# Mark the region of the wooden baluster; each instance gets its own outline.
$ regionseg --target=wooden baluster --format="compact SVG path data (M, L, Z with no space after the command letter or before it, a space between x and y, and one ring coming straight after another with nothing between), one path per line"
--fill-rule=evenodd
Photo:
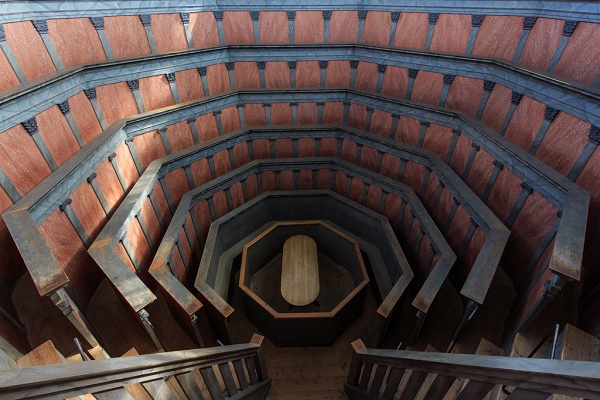
M482 399L486 396L495 385L490 383L474 381L470 380L462 390L458 396L456 400L461 400Z
M362 372L358 386L363 389L366 390L368 386L371 376L372 371L374 364L368 362L363 364L363 367Z
M258 380L262 382L267 380L268 376L264 359L264 349L262 345L264 338L264 336L259 335L255 333L250 341L250 344L255 344L259 346L259 348L255 357L258 377Z
M242 362L240 359L233 361L233 364L236 375L240 385L240 389L243 391L244 390L249 386L244 369Z
M399 368L392 368L389 374L388 378L383 395L383 398L388 399L392 399L398 389L399 384L405 372L405 369Z
M230 397L235 396L238 392L238 390L233 377L229 363L224 363L218 364L218 367Z
M446 376L440 375L438 374L431 384L425 396L426 400L442 400L456 379L457 378Z
M250 384L253 385L259 382L256 368L254 357L246 357L245 360L250 380Z
M360 356L357 354L361 351L366 350L366 346L364 344L361 339L359 339L351 343L354 351L352 358L348 377L347 384L351 386L355 386L358 382L361 366Z
M407 383L401 395L400 400L413 400L416 395L420 389L424 381L428 374L427 372L417 371L412 371Z
M388 367L383 365L377 365L376 368L373 380L369 391L377 396L381 390L381 387L386 374L388 370Z
M211 396L215 400L225 400L222 392L222 388L220 385L212 367L207 367L200 370L200 372L204 381L205 382Z

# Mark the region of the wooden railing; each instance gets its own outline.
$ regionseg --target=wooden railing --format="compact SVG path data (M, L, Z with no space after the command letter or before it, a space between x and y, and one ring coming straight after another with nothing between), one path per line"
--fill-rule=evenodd
M413 399L418 394L429 400L442 399L458 378L463 380L462 389L456 398L462 400L483 399L497 384L507 388L513 397L508 398L529 399L546 399L553 394L560 394L591 399L600 399L600 363L590 362L456 354L367 349L360 339L352 343L354 353L346 386L346 392L351 400L374 399L390 399L397 395L401 399ZM434 375L427 379L428 374Z
M250 343L220 347L152 354L139 356L34 367L10 370L0 373L0 399L59 399L91 393L107 394L126 385L148 382L160 379L167 380L174 376L191 373L199 385L205 386L213 399L224 399L228 398L243 399L250 398L257 399L266 397L271 382L268 378L261 346L263 337L255 334ZM198 370L201 377L191 372Z

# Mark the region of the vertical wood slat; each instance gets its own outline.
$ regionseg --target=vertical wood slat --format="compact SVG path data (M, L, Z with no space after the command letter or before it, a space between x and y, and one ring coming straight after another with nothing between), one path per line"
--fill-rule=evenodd
M237 387L234 380L229 363L222 363L217 365L218 367L230 397L235 395L238 391Z
M205 383L211 396L215 400L223 400L225 399L223 395L221 387L219 383L212 367L201 368L200 372Z
M442 400L456 379L457 378L441 375L437 375L437 376L432 383L429 388L427 392L425 397L429 400Z
M354 352L351 361L347 383L348 385L353 386L357 384L358 382L360 372L362 363L360 360L358 353L363 350L367 349L361 339L359 339L351 343Z
M386 374L388 370L388 367L383 365L376 365L376 368L374 377L369 391L377 396L381 390L381 387Z
M250 380L251 385L258 383L258 378L256 372L256 366L253 357L247 357L249 358L245 358L245 360Z
M366 390L368 386L374 364L368 362L363 364L363 367L362 372L358 386L363 389Z
M249 386L243 366L242 361L240 360L234 360L233 363L234 369L240 384L240 388L242 391L246 389Z
M412 400L416 395L420 389L424 381L428 374L427 372L417 371L412 371L407 383L400 397L400 400Z
M397 390L401 380L406 370L399 368L392 368L388 377L383 395L384 398L392 398L395 394Z
M473 400L482 399L490 392L490 390L496 385L489 383L473 381L469 381L460 393L456 399L457 400L468 400L475 399Z

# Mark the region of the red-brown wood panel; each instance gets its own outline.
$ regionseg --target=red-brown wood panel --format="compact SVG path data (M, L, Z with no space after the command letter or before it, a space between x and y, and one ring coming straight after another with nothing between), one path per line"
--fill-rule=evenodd
M271 105L271 125L291 125L292 121L291 106L290 108L289 103L275 103ZM303 104L302 102L299 106Z
M194 46L197 48L215 46L219 45L219 40L217 24L213 12L201 12L197 13L190 13L190 29Z
M501 128L504 122L505 117L511 104L511 90L503 86L496 84L489 97L484 111L481 120L485 124L496 131L500 131Z
M132 158L129 150L126 144L124 142L115 149L116 156L117 154L116 161L118 166L129 189L133 186L139 177L138 173Z
M183 168L179 168L169 172L165 176L165 181L170 193L172 201L174 206L177 206L182 196L190 190L187 178L185 172Z
M350 191L350 199L355 202L361 204L362 196L364 189L364 185L363 181L357 178L352 178L351 180Z
M151 27L156 46L158 52L165 52L181 50L186 50L188 47L184 26L179 13L173 13L169 14L157 14L151 15Z
M16 75L6 57L3 52L0 52L0 91L19 84L19 81Z
M597 216L600 211L600 185L597 184L600 182L600 153L597 149L590 159L577 180L576 181L577 184L590 193L590 204L588 222L586 232L589 240L595 239L600 229L600 222ZM590 262L594 262L595 258L591 257Z
M292 171L290 170L285 170L280 173L280 181L279 185L280 185L279 189L282 190L293 190L294 188L294 175Z
M537 101L526 96L523 96L521 101L517 107L506 132L505 137L525 150L530 148L537 132L544 119L545 105Z
M287 62L267 62L265 67L266 88L290 88L290 71Z
M133 143L138 154L141 163L144 169L154 160L165 156L166 154L165 149L160 134L155 130L133 137Z
M483 231L478 227L475 230L464 255L463 259L466 265L472 266L479 255L482 247L487 237ZM460 276L461 282L467 278L467 275Z
M600 41L600 31L599 24L595 23L588 23L580 22L574 32L567 45L555 70L556 75L565 76L591 85L600 72L600 55L596 46Z
M105 17L105 31L113 53L116 58L123 58L151 54L149 45L145 30L138 15L127 16Z
M493 163L494 159L491 155L482 149L477 152L467 178L466 182L473 191L480 197L486 186L492 171L494 167Z
M358 16L357 11L332 11L331 16L329 30L329 43L356 43L358 36Z
M221 118L224 135L225 134L241 128L238 110L236 106L232 106L222 109Z
M236 88L240 89L247 88L260 88L260 79L259 70L256 62L236 62L234 68L234 73Z
M145 107L147 111L155 110L161 108L173 105L175 104L172 92L168 81L167 80L165 75L158 75L139 79L140 93Z
M374 185L370 185L367 194L367 199L366 206L372 210L378 212L379 212L379 208L381 200L382 195L382 191L379 187Z
M159 221L153 208L150 200L148 198L144 200L140 209L140 214L144 221L147 227L149 233L156 245L162 237L162 230Z
M399 119L397 127L395 139L400 142L413 145L416 145L418 140L420 129L420 121L412 118L402 116Z
M427 168L422 165L415 162L409 161L406 163L406 167L404 175L403 182L404 183L412 187L414 191L418 194L422 186L426 169Z
M204 157L203 159L193 162L190 166L196 187L200 186L211 181L212 179L209 166L208 160Z
M280 11L261 11L259 19L260 42L263 44L285 44L289 43L289 26L286 12Z
M334 102L330 103L325 103L323 113L323 124L339 124L343 123L343 113L344 107L343 103L339 102Z
M50 175L51 171L32 138L21 125L16 125L0 134L0 165L11 181L15 186L21 195L24 195L36 186L44 179Z
M262 191L263 193L267 191L272 191L276 190L276 180L275 173L272 171L265 171L261 173L262 179Z
M496 179L493 187L488 198L487 205L501 221L505 221L509 214L521 191L521 186L522 181L506 168L503 168L499 173Z
M428 26L428 13L412 13L404 12L400 14L400 18L397 25L396 38L395 36L394 46L404 48L421 49L424 47Z
M395 97L404 98L406 97L406 92L408 84L408 69L392 66L387 66L382 85L382 94L383 94Z
M71 206L78 218L90 239L94 240L102 228L108 220L97 197L90 184L86 180L69 196L72 200Z
M257 176L255 174L248 176L248 177L246 181L246 187L247 185L249 199L253 199L254 198L259 194L258 189L258 185Z
M459 249L462 243L467 231L470 224L470 215L466 209L462 206L458 206L453 220L447 235L445 235L446 239L451 246L455 252ZM457 264L462 264L462 259L461 261Z
M132 92L124 81L112 84L97 87L97 99L103 114L106 120L109 125L120 119L138 114L139 112ZM147 107L154 99L143 102ZM147 97L152 97L149 93ZM153 78L144 78L148 80ZM171 99L171 103L166 105L173 104ZM156 96L160 96L159 92ZM143 78L140 82L144 81ZM160 105L162 108L164 105Z
M370 128L370 132L388 138L390 133L392 122L392 115L391 113L375 109L372 115L372 119Z
M548 68L555 52L562 37L562 30L565 22L561 20L542 18L538 18L530 32L519 61L519 63L527 66L544 70Z
M350 62L341 60L341 61L333 60L328 62L326 74L326 87L339 87L348 88L350 84Z
M145 235L137 219L133 219L127 229L126 236L133 250L139 264L140 271L147 271L153 257L152 250L148 243Z
M318 124L318 108L316 103L299 103L297 107L297 124Z
M176 84L179 96L181 101L184 102L200 99L204 97L202 81L197 69L190 69L188 70L180 71L176 72Z
M539 245L543 241L551 227L557 219L557 209L540 195L534 191L528 198L511 229L511 235L502 258L505 271L509 277L514 280L518 278Z
M420 71L415 79L411 100L413 101L426 103L434 105L438 105L443 87L443 76L442 74L426 71Z
M125 195L119 183L118 178L111 163L106 158L98 167L95 171L97 174L96 181L112 212L116 209Z
M161 185L159 181L157 180L154 185L152 191L153 196L159 212L162 217L164 222L167 224L170 222L172 216L169 207L168 203Z
M69 221L65 213L61 211L57 208L39 227L40 232L59 264L67 275L71 286L84 303L87 303L95 291L101 279L101 274L93 261L89 257L84 246L76 232Z
M453 195L447 188L443 188L437 210L435 210L430 214L433 219L438 227L444 227L448 218L453 202Z
M226 68L225 64L219 64L215 65L211 65L207 67L207 73L206 75L210 94L213 95L226 92L231 90L228 72Z
M294 39L295 43L322 43L324 35L324 23L322 13L322 11L297 11L294 24Z
M296 87L319 87L320 83L320 70L318 61L297 61L296 78Z
M317 188L322 190L323 189L330 189L331 181L331 171L328 169L319 169L317 175Z
M463 54L465 52L467 43L470 33L472 24L470 15L457 14L440 14L435 26L430 48L431 51L453 53Z
M498 16L486 15L479 29L472 54L481 56L502 58L508 60L512 59L514 53L522 31L523 23L523 17L511 16Z
M252 141L252 145L255 159L271 159L270 150L270 145L268 139L257 139Z
M343 140L342 141L342 159L343 159L351 163L356 163L357 144L354 142L350 140L345 139Z
M384 214L389 220L393 227L396 222L399 213L402 202L401 198L395 194L391 193L387 196L384 210Z
M392 22L391 21L391 17L389 12L373 11L369 11L365 20L363 38L363 43L386 46L388 45Z
M266 115L264 107L262 104L246 104L244 108L244 113L245 117L246 125L250 126L255 125L266 125Z
M231 186L230 190L230 194L232 199L233 207L235 208L239 207L244 204L243 192L243 188L241 183L240 182L236 182Z
M381 173L382 175L395 180L397 177L401 162L400 158L389 154L384 154L382 158Z
M432 210L432 206L435 200L436 195L439 184L439 178L433 171L430 175L425 194L424 199L423 197L422 202L429 210L430 208L432 214L437 210Z
M187 272L184 263L182 259L178 248L175 245L172 249L171 265L175 271L176 278L180 281L184 283L187 278Z
M463 171L465 170L468 158L472 148L472 142L465 134L461 134L458 139L453 155L450 162L450 166L458 175L462 175Z
M231 171L232 170L230 161L229 156L228 150L222 150L221 152L215 153L213 157L214 159L215 169L217 176L221 176Z
M223 13L223 27L226 43L227 44L250 44L254 43L254 35L253 24L249 11L227 11Z
M23 21L21 22L7 23L2 25L5 31L6 41L13 53L21 69L27 80L31 80L43 75L48 74L55 71L55 67L43 42L40 36L35 29L31 21Z
M308 157L313 157L316 155L315 152L316 151L315 146L315 139L309 138L301 138L298 142L298 153L299 157L303 158Z
M102 132L102 129L90 102L82 91L69 98L70 113L85 143L87 143L97 136Z
M59 166L63 164L80 149L78 144L65 118L57 107L51 107L36 116L39 130L39 134L48 148L53 158Z
M354 127L358 129L365 130L366 128L367 111L365 106L355 104L351 104L349 112L348 125Z
M276 149L276 157L279 158L292 158L293 156L293 147L292 140L290 139L278 139L275 141Z
M188 148L193 146L193 139L191 134L191 130L188 123L185 121L173 124L167 127L167 137L171 147L172 152L177 152Z
M446 101L445 107L465 112L471 116L475 116L480 100L483 94L483 84L482 80L457 76L456 76L450 87Z
M208 233L212 220L207 200L202 200L195 204L194 209L195 214L196 212L197 219L199 223L199 230L203 238L205 239Z
M371 147L363 146L361 152L360 165L363 167L373 171L375 170L377 158L378 151Z
M68 19L50 19L47 21L48 25L48 33L60 59L64 67L77 64L89 63L107 60L97 32L89 18L70 18Z
M427 128L423 144L423 148L431 151L437 154L443 158L446 156L453 134L451 128L435 124L432 124Z
M334 191L339 194L345 197L346 197L347 183L347 176L344 172L336 171L335 176L335 186Z
M311 190L312 188L312 171L308 170L301 170L298 175L299 185L300 190Z
M588 142L588 137L590 129L590 124L564 112L559 113L549 128L536 155L535 156L562 174L567 175L583 149Z
M196 118L195 122L200 142L205 142L211 139L218 137L218 129L216 123L216 117L211 113L202 115Z
M321 148L320 149L321 157L328 157L337 156L337 139L333 138L324 138L320 140L321 144Z
M373 63L365 62L359 62L356 73L356 80L355 85L357 89L359 89L371 92L375 92L377 84L378 70L377 64Z

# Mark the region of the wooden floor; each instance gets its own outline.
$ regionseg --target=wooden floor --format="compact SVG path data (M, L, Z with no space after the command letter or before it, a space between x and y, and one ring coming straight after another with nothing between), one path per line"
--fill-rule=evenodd
M350 343L360 337L368 347L375 346L383 327L381 320L376 312L376 305L369 288L367 294L362 316L330 347L277 347L265 337L265 356L268 373L272 381L272 386L267 398L273 400L294 399L298 400L311 399L331 400L338 399L347 399L344 390L352 354ZM239 294L236 289L232 303L236 310L231 319L231 331L236 333L232 340L236 343L248 342L253 333L261 333L258 329L244 317L243 304L240 300Z

